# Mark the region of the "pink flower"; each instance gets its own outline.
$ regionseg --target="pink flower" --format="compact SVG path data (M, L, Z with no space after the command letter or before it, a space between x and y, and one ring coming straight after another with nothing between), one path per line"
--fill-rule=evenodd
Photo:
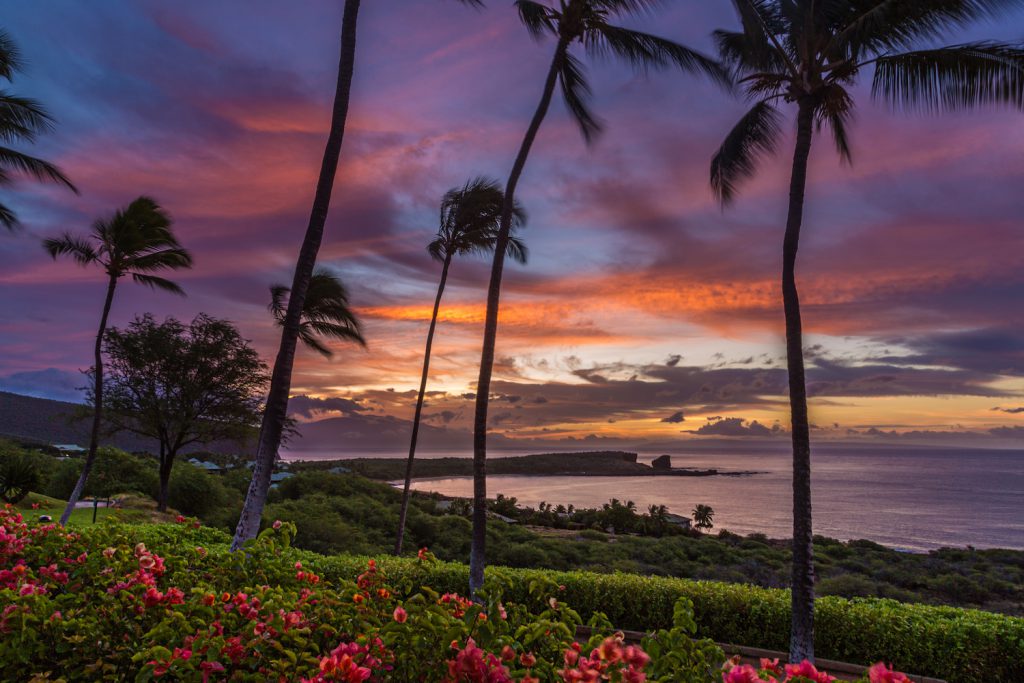
M804 677L816 683L831 683L836 679L824 672L819 672L813 664L809 660L805 660L798 665L788 664L784 668L788 679L796 677Z
M273 529L277 530L281 528L282 524L281 520L275 520L272 525Z
M870 667L868 672L870 683L911 683L911 680L905 674L895 671L881 661Z
M758 671L749 665L743 665L739 666L732 666L722 674L723 683L769 683L759 676Z
M407 612L400 606L395 608L393 615L394 621L398 623L405 623L408 617Z

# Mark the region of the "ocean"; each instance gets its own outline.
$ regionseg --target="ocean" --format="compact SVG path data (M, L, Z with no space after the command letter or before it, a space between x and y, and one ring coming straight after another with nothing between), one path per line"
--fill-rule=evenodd
M920 552L947 546L1024 549L1024 451L969 450L851 450L826 450L814 454L812 464L814 533L843 540L867 539L898 549ZM613 498L634 501L641 512L652 504L666 504L673 513L688 515L697 503L713 507L715 528L742 534L762 533L779 539L791 536L791 485L790 456L784 452L758 453L708 452L672 455L673 467L717 468L721 471L758 471L751 476L653 477L489 476L488 497L500 493L517 498L520 504L536 507L541 501L594 508ZM413 481L414 489L464 497L472 496L471 477ZM346 456L300 453L285 455L290 458L406 457L402 454L370 453ZM640 460L648 462L661 453L640 453ZM491 457L504 457L510 453L494 452ZM446 455L433 453L422 457Z

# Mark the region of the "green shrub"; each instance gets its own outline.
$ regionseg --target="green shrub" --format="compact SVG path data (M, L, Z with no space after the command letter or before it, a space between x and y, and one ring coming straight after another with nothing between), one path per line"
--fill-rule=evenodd
M885 599L825 597L816 600L816 652L819 657L866 665L881 660L893 663L897 669L959 683L1024 682L1024 619L973 610L902 603ZM788 651L790 622L790 596L787 590L767 589L752 586L622 574L602 574L489 567L487 576L503 580L509 600L523 600L532 580L550 580L564 586L564 599L575 607L585 621L597 612L604 613L616 628L649 631L673 626L673 607L680 598L691 599L698 635L722 642L782 651ZM437 591L464 591L468 581L468 567L454 563L443 563L433 566L424 580ZM365 560L346 556L310 557L310 561L326 576L348 576ZM393 576L409 571L412 561L402 558L381 558L377 561Z

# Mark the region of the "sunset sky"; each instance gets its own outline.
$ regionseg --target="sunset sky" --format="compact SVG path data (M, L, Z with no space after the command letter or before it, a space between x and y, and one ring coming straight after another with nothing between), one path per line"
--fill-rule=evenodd
M141 194L152 195L172 213L181 241L195 256L195 269L175 276L189 295L181 299L124 282L115 300L112 323L121 326L143 311L189 319L200 311L233 320L270 362L278 339L267 310L269 284L289 281L307 217L327 130L337 64L341 1L51 0L45 3L6 3L2 25L20 45L29 65L10 89L43 100L59 124L33 151L63 167L82 195L26 182L3 189L3 201L20 212L22 231L0 235L0 389L78 401L104 293L102 273L47 258L39 239L67 230L77 232ZM791 139L727 211L717 205L708 186L709 160L745 105L697 78L671 72L642 74L605 62L588 60L589 74L606 133L588 150L558 99L544 125L516 195L528 212L529 265L507 267L491 417L494 431L520 443L692 444L722 436L784 443L788 423L779 278ZM939 118L903 114L871 103L868 83L861 83L852 168L841 166L828 139L820 138L813 152L799 274L807 337L813 438L876 444L933 444L1022 447L1024 439L1024 114L997 110ZM398 425L411 415L439 266L426 254L442 193L480 173L504 180L538 97L553 45L531 41L506 0L478 12L448 0L375 0L362 3L351 114L321 260L340 272L365 323L368 350L339 345L332 361L301 350L293 383L294 408L302 420L344 417L347 428ZM471 256L454 264L435 345L427 423L459 436L469 429L480 348L488 260ZM710 31L736 26L729 3L688 0L630 24L711 52ZM1024 39L1024 14L1017 13L942 42Z

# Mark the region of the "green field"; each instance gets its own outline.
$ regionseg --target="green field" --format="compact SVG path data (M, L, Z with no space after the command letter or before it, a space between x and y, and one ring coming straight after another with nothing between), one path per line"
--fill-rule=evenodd
M49 515L54 521L58 521L65 508L66 502L58 499L35 493L31 493L17 505L26 519L34 520L43 515ZM81 526L93 523L93 507L74 509L67 526ZM114 514L118 511L112 508L100 507L95 510L97 523ZM39 503L39 508L33 510L32 505Z

